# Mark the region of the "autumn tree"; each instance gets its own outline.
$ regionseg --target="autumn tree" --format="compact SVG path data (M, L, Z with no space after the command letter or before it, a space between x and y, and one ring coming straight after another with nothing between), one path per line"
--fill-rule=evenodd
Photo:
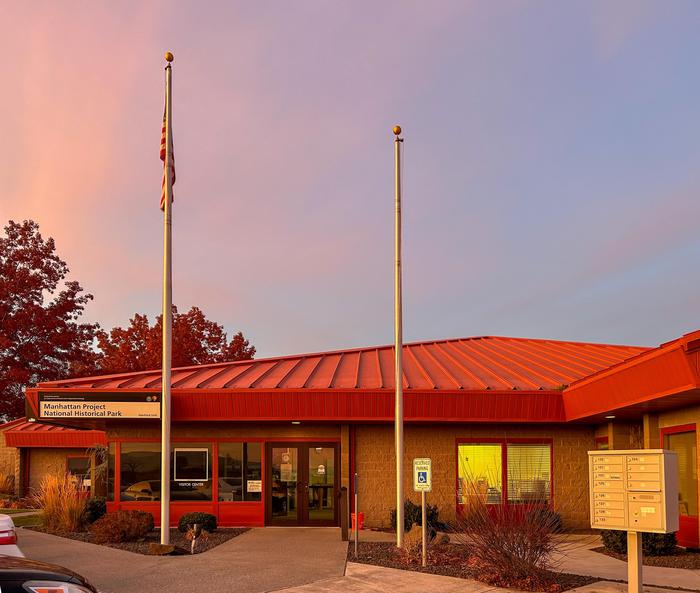
M251 359L255 353L255 349L240 331L229 341L222 325L208 319L200 308L193 307L186 313L178 313L177 308L173 306L172 367ZM115 327L110 332L98 331L98 344L101 354L99 364L102 373L117 373L162 368L162 314L151 326L146 315L135 314L127 328Z
M24 415L24 398L22 386L88 372L94 369L96 354L91 348L98 325L79 322L85 306L93 297L85 292L77 281L65 281L70 268L56 253L54 239L41 237L37 223L28 219L21 224L10 220L0 241L0 418L9 419Z

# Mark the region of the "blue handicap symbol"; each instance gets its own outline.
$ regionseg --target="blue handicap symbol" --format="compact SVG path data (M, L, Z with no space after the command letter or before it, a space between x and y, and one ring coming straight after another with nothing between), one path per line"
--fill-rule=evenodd
M427 484L427 472L425 471L419 471L418 474L418 483L421 484Z

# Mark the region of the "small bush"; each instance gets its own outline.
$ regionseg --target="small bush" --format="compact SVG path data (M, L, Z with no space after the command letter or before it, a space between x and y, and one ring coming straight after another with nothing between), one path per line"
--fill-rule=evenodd
M559 533L563 532L563 523L560 515L548 506L538 506L526 511L526 519L536 525L542 525L548 528L554 533Z
M42 518L45 529L50 532L74 532L83 530L85 523L86 498L71 474L65 474L48 474L42 478L38 489L33 496L33 500L36 506L42 509Z
M552 583L551 572L556 542L554 537L556 520L556 513L546 511L546 501L531 501L518 505L488 505L484 497L476 495L470 497L468 508L457 517L452 538L458 543L464 544L464 549L467 553L469 566L474 570L478 580L498 587L542 590L547 590Z
M118 543L143 540L154 528L154 522L153 517L150 513L142 511L131 510L127 511L120 511L104 515L89 527L89 531L93 542L98 543Z
M672 554L677 546L677 542L675 533L666 534L642 533L642 547L644 555L653 556L659 556ZM609 551L620 554L627 554L627 533L623 531L613 530L603 530L601 536L604 547Z
M649 533L643 533L642 540L643 553L649 556L660 556L672 554L675 550L677 546L676 533L661 534Z
M217 526L217 521L215 516L211 514L200 512L193 512L182 515L178 523L178 530L182 533L186 533L191 525L198 524L205 530L208 532L212 532L216 530Z
M613 530L601 530L601 538L605 549L611 552L621 554L627 554L627 533L623 531Z
M102 497L92 497L87 500L85 514L85 519L88 524L92 524L93 523L105 515L107 511L106 502L106 498Z
M422 511L421 506L415 504L410 500L404 501L404 531L409 532L414 525L422 526ZM428 526L430 530L428 538L432 539L438 530L444 527L439 518L439 512L436 505L426 505L426 517ZM396 530L396 509L392 509L390 513L390 523L392 528Z

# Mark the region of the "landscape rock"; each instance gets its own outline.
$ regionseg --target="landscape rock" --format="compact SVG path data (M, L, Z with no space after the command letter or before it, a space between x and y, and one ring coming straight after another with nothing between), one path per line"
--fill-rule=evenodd
M151 555L169 555L175 553L176 546L150 542L148 552Z

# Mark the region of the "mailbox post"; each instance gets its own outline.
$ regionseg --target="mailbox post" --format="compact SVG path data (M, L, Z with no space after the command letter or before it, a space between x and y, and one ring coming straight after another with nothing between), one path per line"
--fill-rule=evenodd
M628 563L628 593L642 593L642 532L667 533L678 531L679 525L678 498L678 470L676 452L658 449L589 451L589 482L591 527L597 529L611 529L627 531Z

